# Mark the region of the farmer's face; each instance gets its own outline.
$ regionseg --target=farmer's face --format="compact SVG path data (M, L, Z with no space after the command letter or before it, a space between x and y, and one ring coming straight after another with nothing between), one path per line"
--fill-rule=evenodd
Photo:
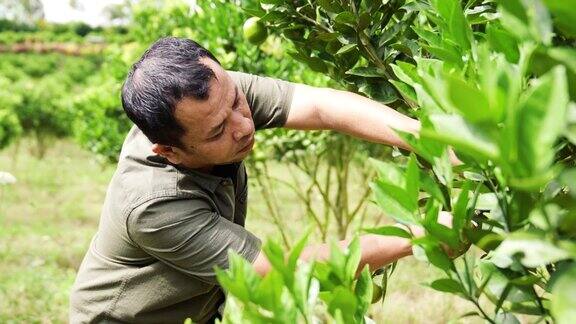
M181 140L183 148L172 148L177 159L171 162L187 167L194 168L205 168L210 169L213 165L224 164L241 161L249 154L253 146L255 129L251 113L244 94L235 84L223 68L213 60L203 59L204 63L214 71L215 77L210 81L208 98L204 100L199 100L192 98L187 98L178 103L175 110L175 117L185 130Z

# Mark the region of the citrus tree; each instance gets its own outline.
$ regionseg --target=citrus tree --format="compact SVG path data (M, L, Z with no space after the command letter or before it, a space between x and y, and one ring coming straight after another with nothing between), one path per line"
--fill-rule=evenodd
M516 314L534 315L536 320L556 320L562 323L570 321L575 311L569 291L576 283L574 260L576 256L576 205L574 187L575 166L573 125L576 52L574 48L574 29L566 28L564 23L574 12L562 5L544 2L502 1L463 11L459 1L431 1L421 9L427 21L414 27L429 55L415 58L415 62L400 62L392 67L402 82L397 89L418 107L423 127L418 137L405 135L406 139L433 168L434 188L425 184L427 176L412 158L405 169L389 165L383 167L381 177L373 186L380 206L402 223L423 225L427 232L426 237L414 239L418 256L444 271L447 275L431 283L431 288L459 295L475 304L479 315L491 323L514 319ZM469 239L482 250L480 259L470 256L451 261L440 247L443 243L457 249ZM446 145L453 146L466 164L456 173L450 168L447 159ZM453 211L454 223L451 229L436 224L436 218L440 209ZM485 12L481 23L464 14L476 10ZM421 189L429 195L424 204L416 195ZM494 304L486 310L481 307L481 297ZM477 229L472 229L472 222L479 224Z
M478 316L491 323L518 322L518 316L525 320L570 323L576 314L573 294L576 284L576 234L575 103L576 31L571 23L576 17L569 1L465 1L449 0L409 1L286 1L265 0L262 4L247 2L246 10L298 45L294 57L342 82L348 89L362 93L420 119L423 128L418 135L401 134L417 154L399 158L393 162L372 161L380 176L371 186L375 201L388 216L406 226L405 230L384 226L366 230L374 233L412 238L415 256L441 270L445 274L428 284L432 289L457 295L471 302L477 310L462 316ZM254 299L240 304L273 318L274 311ZM437 222L441 210L452 212L453 222L449 228ZM453 148L463 162L462 166L452 167L448 153L449 146ZM330 296L341 296L332 285L321 285L320 291ZM465 251L471 242L475 247L458 259L446 251ZM411 226L423 227L426 235L415 237L410 230ZM277 281L278 291L290 291L287 281ZM355 60L346 63L342 55L355 53ZM239 297L233 289L227 289L232 296Z
M21 128L16 114L14 109L21 103L21 97L7 90L10 83L9 79L0 76L0 149L7 147L13 140L19 136L21 132Z
M45 153L52 138L66 136L70 134L73 115L66 100L70 93L80 88L84 80L97 67L97 62L91 58L68 57L60 54L19 54L7 53L0 55L0 83L2 87L0 98L3 119L5 127L1 130L3 147L13 140L18 138L22 135L30 136L35 141L34 152L37 157L42 157Z

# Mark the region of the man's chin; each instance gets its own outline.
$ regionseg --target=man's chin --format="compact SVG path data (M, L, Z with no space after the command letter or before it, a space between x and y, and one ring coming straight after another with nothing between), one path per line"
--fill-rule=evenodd
M238 153L236 157L234 158L233 162L239 162L245 159L252 151L252 149L248 150L247 151Z
M238 155L231 159L225 162L221 162L216 164L217 165L223 165L235 163L243 161L249 153L249 152L245 153L239 154Z

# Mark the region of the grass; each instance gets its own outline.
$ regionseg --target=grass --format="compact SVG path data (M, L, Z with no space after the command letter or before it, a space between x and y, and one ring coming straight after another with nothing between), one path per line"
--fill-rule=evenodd
M114 166L101 166L89 152L85 152L69 141L63 140L55 143L42 161L29 155L30 142L23 141L18 149L14 146L0 152L0 170L12 173L19 180L15 184L0 188L0 236L0 323L66 323L68 315L68 292L74 280L76 271L93 235L97 228L99 215L108 182L114 171ZM420 284L431 281L438 276L436 270L410 257L400 262L395 274L391 280L387 297L383 304L375 304L369 312L377 323L444 323L472 310L469 304L455 297L438 293ZM264 204L257 191L251 187L247 228L260 237L277 236L277 231L271 219L266 216ZM294 224L294 228L290 228L290 233L297 235L303 226L300 208L295 197L288 192L281 192L280 196L286 208L286 224ZM279 164L275 169L280 174L286 171Z

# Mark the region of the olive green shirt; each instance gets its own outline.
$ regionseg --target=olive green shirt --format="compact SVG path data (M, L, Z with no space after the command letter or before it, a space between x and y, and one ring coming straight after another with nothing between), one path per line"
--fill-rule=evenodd
M128 322L149 323L181 323L188 317L197 322L206 322L214 316L223 302L224 295L215 278L214 267L228 268L228 250L235 251L252 262L260 252L260 240L244 228L247 198L247 176L243 162L216 167L211 174L176 167L151 151L152 144L137 127L133 127L124 142L116 171L109 185L102 211L98 230L92 241L80 267L70 295L70 323ZM234 81L245 94L257 129L283 126L286 121L295 85L288 82L236 72L229 72Z

